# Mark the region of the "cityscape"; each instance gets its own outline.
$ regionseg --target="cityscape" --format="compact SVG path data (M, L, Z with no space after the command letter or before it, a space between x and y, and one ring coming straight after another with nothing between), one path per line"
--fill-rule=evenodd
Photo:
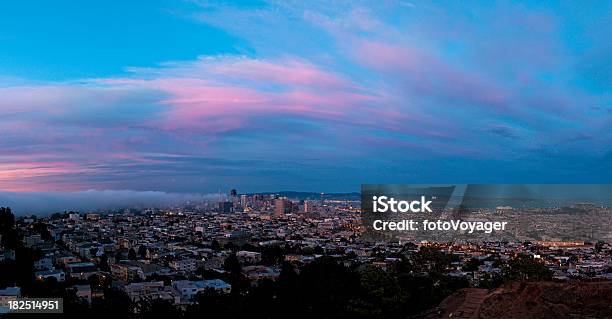
M533 313L549 313L556 316L603 318L611 314L609 300L612 290L612 245L603 241L526 240L504 239L493 241L442 241L388 240L373 242L364 239L359 198L354 195L303 193L301 199L284 197L279 194L241 194L233 190L226 195L219 195L219 201L204 201L164 208L131 208L102 212L60 212L45 216L22 216L15 218L9 208L1 208L2 246L0 253L0 298L35 297L64 297L64 316L113 316L145 318L160 315L178 317L216 316L270 318L283 317L290 313L298 317L437 318L452 316L463 318L487 318L501 315L490 300L521 310L520 300L528 293ZM558 289L581 291L573 300L545 295ZM547 300L558 298L556 307L533 302L533 298ZM541 291L542 296L532 296L542 289L537 284L559 286Z
M190 319L524 319L612 319L612 1L242 0L159 0L136 1L0 0L0 318L136 319L163 318Z

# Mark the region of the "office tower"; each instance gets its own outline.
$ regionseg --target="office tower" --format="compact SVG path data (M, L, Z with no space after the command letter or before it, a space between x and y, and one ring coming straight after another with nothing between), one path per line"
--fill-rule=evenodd
M278 217L282 216L287 213L291 213L292 211L292 202L288 200L285 198L279 198L275 200L275 204L274 215Z
M247 207L247 202L248 198L247 195L244 194L240 196L240 203L243 208Z
M315 201L311 200L305 200L304 203L304 212L308 213L315 212L316 210L316 205Z
M232 202L226 201L222 201L224 202L219 202L219 211L223 213L231 213L233 210L233 206Z

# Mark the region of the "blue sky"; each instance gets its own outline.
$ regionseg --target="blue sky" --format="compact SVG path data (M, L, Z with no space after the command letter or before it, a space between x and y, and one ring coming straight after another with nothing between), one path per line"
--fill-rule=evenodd
M612 179L612 103L611 99L612 13L610 2L516 2L476 1L463 2L399 1L151 1L141 2L13 1L0 4L0 190L12 192L119 190L182 192L208 192L235 187L246 192L279 190L356 191L362 183L607 183Z

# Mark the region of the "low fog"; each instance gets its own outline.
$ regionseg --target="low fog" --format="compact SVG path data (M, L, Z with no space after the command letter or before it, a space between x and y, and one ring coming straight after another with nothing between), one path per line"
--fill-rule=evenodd
M135 207L163 207L190 202L200 202L217 199L217 194L208 194L170 193L155 191L107 190L99 191L95 190L71 192L36 192L20 193L4 192L0 191L0 207L10 207L16 215L25 215L29 214L42 215L50 214L55 212L74 211L82 212Z

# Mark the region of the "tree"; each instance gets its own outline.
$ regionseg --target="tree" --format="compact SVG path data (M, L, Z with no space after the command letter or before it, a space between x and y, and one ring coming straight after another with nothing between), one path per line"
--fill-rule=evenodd
M362 317L371 318L397 318L405 316L406 312L403 308L410 299L410 293L400 286L396 277L393 273L381 269L373 266L367 266L359 271L361 291L358 298L351 302L351 310Z
M313 252L314 254L321 255L325 253L324 249L320 246L318 245L314 248Z
M140 245L138 249L138 255L139 255L141 259L145 259L147 254L147 247L144 245Z
M546 266L530 256L528 255L522 254L510 260L504 270L504 278L507 280L522 280L537 281L550 280L552 277L552 273Z
M221 250L221 247L219 242L215 239L214 238L211 242L211 249L216 251Z
M9 207L0 207L0 234L3 235L13 228L15 224L15 217Z
M347 305L349 301L358 298L360 290L359 275L339 264L332 257L322 257L316 259L312 262L304 267L299 276L298 286L295 299L299 303L300 313L305 317L340 318L345 317L349 317Z
M5 248L14 249L20 246L18 233L16 229L14 229L15 223L15 217L12 212L10 208L6 207L0 207L0 231L1 243Z
M112 288L104 291L104 298L97 298L92 300L92 313L104 318L111 318L116 319L125 318L129 318L132 312L133 305L129 296L124 292L118 289Z
M53 213L50 217L50 219L55 220L61 219L65 219L68 218L68 214L66 212L62 213L58 213Z
M109 288L111 282L111 278L109 276L97 274L94 274L88 278L88 281L91 287L97 289L104 289Z
M472 272L478 270L479 266L483 264L481 261L475 258L472 258L466 262L462 268L465 271Z
M117 263L121 260L123 259L123 254L121 250L117 250L115 253L115 263Z
M19 238L20 237L18 232L17 229L9 229L4 233L0 233L2 247L3 246L7 249L16 249L22 246L22 243Z
M131 260L137 260L137 256L136 251L132 248L130 248L128 254L128 259Z
M252 313L242 313L247 311L243 309L244 301L244 297L239 295L223 295L219 293L214 289L210 288L198 293L196 297L197 303L195 307L188 310L186 317L191 318L238 318L251 317Z
M28 290L32 285L35 280L34 275L34 262L42 257L42 252L38 249L34 249L23 247L18 247L15 252L15 258L16 270L11 273L11 277L15 278L18 285L22 286L24 290Z
M171 302L167 300L159 299L154 299L142 298L137 304L139 314L143 318L182 318L182 313L181 309L177 307Z
M230 284L232 288L232 293L237 295L248 289L249 285L248 281L242 273L242 269L239 261L236 255L232 253L225 259L224 264L224 268L228 273L227 280Z
M284 259L284 255L282 247L275 245L276 246L267 247L263 249L262 254L262 264L267 265L271 265L269 266L275 265L282 261Z
M32 229L36 232L40 234L42 239L45 240L52 240L53 238L50 231L49 230L47 224L43 222L37 221L32 225Z
M224 249L232 251L237 251L238 247L231 242L227 242L224 246Z
M602 241L598 241L595 245L595 250L597 253L601 253L605 244L606 243Z
M232 253L225 259L224 264L224 269L232 275L239 275L241 272L241 266L236 254Z
M96 257L99 250L99 248L97 247L91 247L89 251L90 255L92 258Z

